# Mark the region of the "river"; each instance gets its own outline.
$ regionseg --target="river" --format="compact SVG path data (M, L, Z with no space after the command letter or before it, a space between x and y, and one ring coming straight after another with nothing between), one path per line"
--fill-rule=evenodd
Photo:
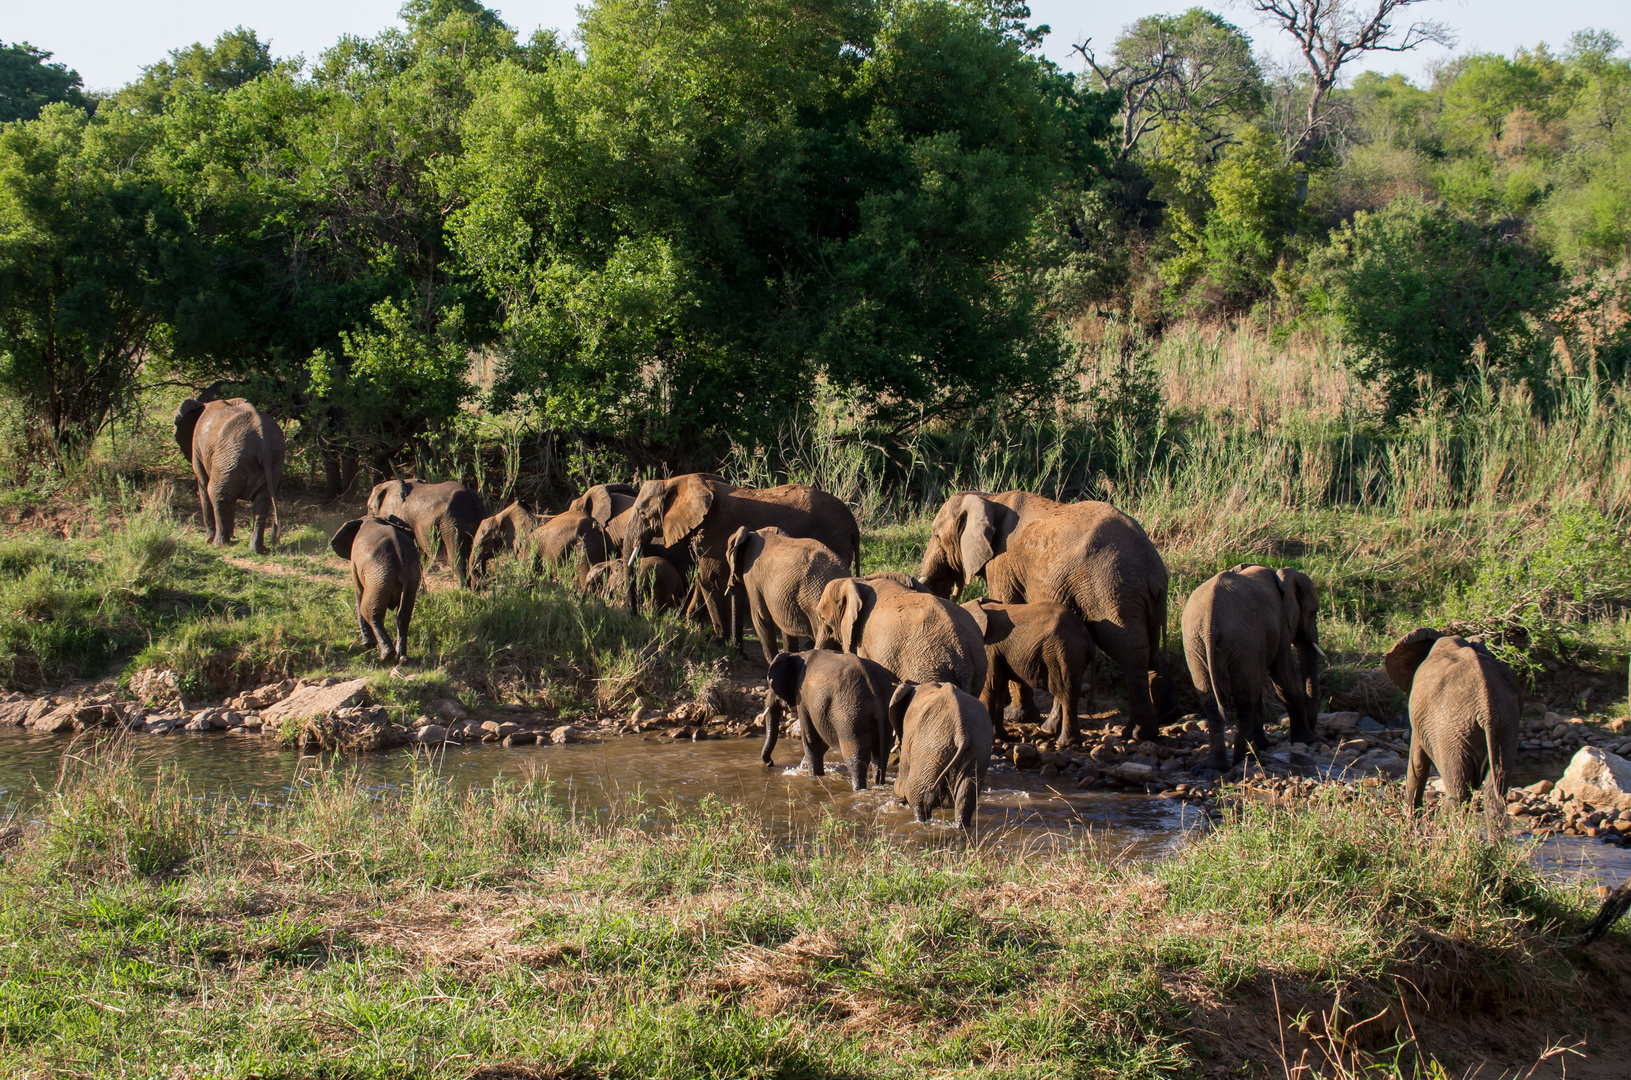
M435 768L454 788L491 784L500 778L545 780L581 810L603 811L638 794L694 806L710 795L755 809L774 829L789 835L814 828L829 814L872 826L904 843L934 843L952 832L944 810L932 824L921 825L881 787L853 793L846 774L829 756L826 777L797 773L798 740L783 738L773 769L759 763L759 737L679 742L647 736L626 736L578 744L502 748L490 745L448 746L435 753ZM1196 808L1158 796L1057 788L1036 774L994 764L978 809L977 832L985 845L1020 853L1049 851L1089 843L1103 856L1154 861L1173 849L1205 818ZM294 791L299 776L317 768L356 769L362 782L383 793L404 782L416 765L411 751L370 755L332 765L253 737L179 734L136 741L136 768L148 778L165 765L176 768L199 796L252 798L277 803ZM0 730L0 826L30 818L53 788L69 739L10 728ZM1535 846L1535 863L1557 876L1614 885L1631 877L1631 852L1582 838L1558 837ZM1559 776L1566 762L1526 761L1521 783Z

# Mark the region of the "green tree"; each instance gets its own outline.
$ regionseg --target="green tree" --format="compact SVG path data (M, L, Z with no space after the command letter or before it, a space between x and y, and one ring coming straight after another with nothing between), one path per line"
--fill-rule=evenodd
M1327 285L1330 309L1352 349L1352 364L1360 376L1381 381L1389 416L1407 412L1420 404L1423 379L1431 392L1457 389L1476 373L1479 357L1491 373L1534 380L1543 373L1546 344L1535 323L1558 302L1560 271L1544 254L1500 231L1408 197L1400 197L1380 213L1358 213L1351 225L1333 234L1331 247L1320 253L1316 272Z
M63 456L79 450L105 426L113 409L135 393L137 368L145 362L194 345L173 328L183 318L195 326L208 325L207 311L212 305L208 268L187 221L153 177L128 168L146 136L139 123L92 124L83 110L61 103L45 107L38 119L0 129L0 386L19 397L32 420L36 451Z
M1026 53L1022 35L963 7L913 0L884 7L844 0L790 6L788 1L607 0L585 11L582 61L565 53L543 69L502 66L470 111L464 160L446 188L470 199L454 217L458 247L503 306L506 354L494 401L533 401L553 424L673 443L712 433L765 433L813 393L818 379L872 402L877 416L893 420L977 406L999 395L1031 396L1051 387L1061 364L1058 347L1043 330L1037 287L1027 265L1033 228L1053 194L1089 168L1091 137L1104 136L1105 102Z
M1210 285L1220 293L1224 307L1241 307L1260 297L1271 285L1271 276L1296 225L1298 205L1293 170L1276 139L1260 129L1245 129L1214 170L1209 185L1212 208L1202 238L1205 255L1203 270Z
M169 104L187 93L200 91L221 93L237 88L275 69L269 43L261 42L254 31L240 26L219 36L211 46L195 43L185 48L172 50L167 59L143 68L141 76L116 94L112 103L115 108L155 115L163 111Z
M0 45L0 122L34 119L45 105L57 102L65 102L84 107L89 105L82 94L83 83L79 74L60 63L50 63L52 53L38 49L26 42Z

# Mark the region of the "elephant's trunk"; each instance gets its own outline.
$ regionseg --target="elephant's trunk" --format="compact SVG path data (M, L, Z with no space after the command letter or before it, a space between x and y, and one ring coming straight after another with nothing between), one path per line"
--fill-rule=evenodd
M1297 643L1300 670L1311 724L1319 711L1320 699L1320 684L1318 668L1320 652L1317 640L1311 634Z
M779 737L779 729L782 706L780 699L773 693L768 695L765 713L766 725L766 737L761 754L761 761L767 766L773 766L773 752Z

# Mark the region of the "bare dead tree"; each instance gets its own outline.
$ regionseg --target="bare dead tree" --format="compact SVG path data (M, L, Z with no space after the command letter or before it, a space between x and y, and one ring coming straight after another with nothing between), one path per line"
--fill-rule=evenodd
M1226 140L1220 121L1224 116L1246 114L1262 106L1263 80L1251 55L1250 40L1237 28L1209 12L1193 10L1180 16L1147 16L1128 26L1114 43L1110 63L1101 63L1091 47L1091 39L1074 46L1103 87L1119 90L1123 95L1122 128L1117 160L1124 160L1145 136L1165 126L1183 121L1196 125L1210 144Z
M1293 37L1312 77L1299 134L1292 144L1292 159L1303 164L1327 134L1327 103L1345 65L1364 54L1377 51L1406 52L1428 44L1452 46L1458 41L1453 31L1441 22L1418 19L1399 31L1394 24L1403 10L1424 0L1244 0L1249 7Z

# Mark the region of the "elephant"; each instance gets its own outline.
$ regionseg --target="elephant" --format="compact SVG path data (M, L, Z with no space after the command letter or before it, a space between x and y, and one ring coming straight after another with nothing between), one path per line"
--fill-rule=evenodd
M1177 713L1177 703L1162 672L1161 648L1166 625L1168 570L1140 524L1107 503L1092 501L1064 505L1029 493L1011 491L997 496L979 492L955 492L936 514L919 576L937 595L954 596L976 576L984 578L990 598L1003 603L1063 603L1084 621L1096 647L1118 663L1125 681L1130 716L1121 734L1151 740L1159 738L1159 716ZM1162 694L1160 715L1151 691Z
M569 510L538 519L530 539L533 563L551 574L574 553L579 554L578 581L580 588L585 584L589 568L616 555L605 530L590 516L580 511Z
M1383 658L1388 677L1407 695L1411 734L1404 796L1412 809L1421 807L1430 766L1438 769L1446 794L1465 803L1482 781L1492 836L1505 828L1505 792L1517 754L1521 724L1522 696L1517 678L1508 666L1488 651L1483 642L1423 627L1402 637Z
M772 766L783 711L790 708L796 712L804 745L804 760L814 776L824 776L824 756L829 748L838 748L849 768L852 790L866 790L870 769L875 768L876 783L884 784L888 757L894 742L889 707L894 679L882 665L853 655L820 650L796 653L782 652L772 661L767 672L766 738L760 755L765 766Z
M916 822L927 822L936 806L949 806L960 828L972 829L980 784L984 781L993 746L994 729L990 718L981 702L955 685L943 682L918 683L904 682L894 691L889 704L889 716L900 746L894 794L913 809Z
M272 543L276 543L279 535L276 499L285 463L285 441L276 421L241 397L203 402L190 397L181 403L174 416L174 436L183 456L190 462L196 479L207 542L222 548L233 540L237 500L251 502L254 516L253 552L267 554L266 529L270 515Z
M484 577L492 559L507 549L518 556L530 555L532 535L539 520L516 500L501 511L485 518L479 523L472 541L471 572L474 578Z
M593 485L568 504L568 509L586 514L595 520L606 531L612 547L620 556L629 554L624 549L624 533L638 489L632 485L619 483Z
M1243 761L1250 747L1264 753L1268 745L1263 729L1263 698L1266 682L1272 679L1287 707L1291 742L1311 743L1317 740L1316 721L1319 697L1318 591L1312 579L1296 570L1241 563L1204 581L1190 596L1181 615L1183 642L1191 678L1203 701L1210 746L1208 767L1224 772L1231 766L1225 754L1224 726L1232 713L1236 728L1234 764Z
M1096 651L1083 621L1065 605L1048 603L1000 604L982 597L961 606L973 616L985 639L988 668L981 699L999 737L1008 738L1003 721L1009 698L1009 681L1016 681L1024 688L1020 701L1027 723L1041 722L1034 700L1034 688L1045 684L1055 701L1044 732L1055 735L1060 748L1079 742L1077 703L1083 676Z
M768 666L779 649L779 635L786 633L788 651L796 650L796 638L814 640L815 613L827 582L848 576L848 569L837 555L817 540L789 536L774 526L752 531L744 526L736 531L727 542L726 559L730 569L729 587L735 600L733 635L740 642L742 609L746 606Z
M460 585L469 584L469 565L474 537L487 513L480 497L457 482L425 483L413 480L392 480L373 486L368 501L369 514L378 517L395 517L410 524L420 547L434 564L439 549L444 551Z
M643 555L648 544L659 542L670 548L688 545L695 561L697 590L707 609L716 637L722 642L733 629L726 608L730 592L730 572L725 550L729 539L739 528L779 527L785 534L821 541L845 563L859 570L860 548L859 530L852 512L841 500L807 485L795 484L766 489L739 488L712 474L687 474L671 479L646 481L632 509L625 540Z
M884 665L898 680L916 682L948 681L973 694L983 689L986 680L987 664L984 635L972 614L945 599L901 583L900 577L915 585L914 579L900 575L877 574L864 578L845 577L828 582L815 609L815 647L856 654Z
M365 647L378 646L380 659L386 663L404 658L406 641L421 579L421 562L413 529L403 520L370 517L352 520L341 526L331 540L332 550L351 564L360 634ZM385 628L384 617L388 610L396 610L396 634L394 643Z
M630 610L639 610L643 605L655 612L677 610L683 605L687 592L686 582L667 560L653 556L641 559L633 573L623 559L606 560L588 567L582 585L583 589L610 601L626 597Z

